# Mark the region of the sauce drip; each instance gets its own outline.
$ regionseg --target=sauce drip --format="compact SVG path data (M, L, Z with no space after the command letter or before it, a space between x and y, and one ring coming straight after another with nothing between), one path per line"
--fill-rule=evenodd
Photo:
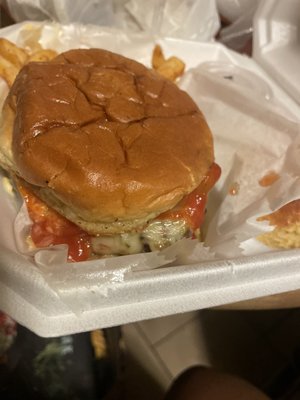
M280 177L275 171L270 171L269 173L262 177L259 181L260 186L265 187L271 186L271 185L277 181Z
M165 212L161 214L156 218L159 220L166 219L173 220L180 219L184 219L187 223L192 231L196 230L200 227L204 220L207 197L209 191L215 184L219 178L221 174L221 168L215 163L213 163L204 179L196 189L185 197L172 209Z
M76 225L59 214L54 210L49 207L24 186L19 185L19 190L23 197L26 204L29 216L32 221L31 231L30 232L31 238L36 247L40 248L60 244L68 244L68 261L74 262L87 260L90 256L90 239L89 235Z

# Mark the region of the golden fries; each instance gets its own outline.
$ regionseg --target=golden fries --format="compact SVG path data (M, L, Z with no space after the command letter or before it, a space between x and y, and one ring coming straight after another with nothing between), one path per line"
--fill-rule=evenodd
M166 78L171 80L174 81L183 74L185 68L185 64L179 59L176 57L171 57L163 63L158 69L157 67L157 72Z
M166 61L162 51L162 49L160 45L156 45L153 51L152 56L152 68L154 68L156 70Z
M26 63L28 56L24 50L20 48L10 41L3 38L0 38L0 55L8 61L15 66L20 68Z
M54 50L50 50L42 49L39 44L36 46L36 50L32 53L30 48L26 50L19 47L5 38L0 38L0 75L7 83L9 87L11 87L18 73L23 66L29 62L41 62L48 61L54 58L57 54Z
M30 35L30 46L28 46L24 49L19 47L5 38L0 38L0 75L7 83L9 87L11 87L20 69L28 62L43 62L51 60L57 56L57 52L49 49L42 49L37 40L36 46L35 46ZM152 58L152 66L159 74L172 81L176 81L183 74L185 69L185 65L183 61L175 56L165 59L162 49L160 45L156 45L153 51Z
M20 68L16 67L1 56L0 57L0 77L1 77L5 80L9 87L11 87L14 81L16 76L18 73Z
M165 59L160 45L156 45L153 51L152 56L152 65L153 69L157 71L159 74L172 81L176 81L177 78L183 75L185 68L185 63L180 59L174 56L167 59Z
M49 50L43 49L36 52L29 56L29 62L43 62L48 61L56 57L58 53L53 50Z
M7 83L10 88L13 83L16 76L22 66L27 62L28 56L26 52L22 49L17 46L13 43L3 38L0 38L0 75Z

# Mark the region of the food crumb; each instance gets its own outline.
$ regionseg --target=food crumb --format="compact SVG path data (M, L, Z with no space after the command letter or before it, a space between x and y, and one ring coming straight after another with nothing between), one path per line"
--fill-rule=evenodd
M228 192L230 196L235 196L239 193L240 187L239 183L237 182L233 182L229 188Z

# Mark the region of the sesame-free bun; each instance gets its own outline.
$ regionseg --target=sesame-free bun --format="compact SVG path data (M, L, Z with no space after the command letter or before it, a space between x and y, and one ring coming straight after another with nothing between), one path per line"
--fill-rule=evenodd
M2 115L2 126L0 134L0 164L21 179L46 203L90 233L96 234L125 232L141 228L148 220L173 207L187 194L196 188L203 179L214 160L212 135L203 115L191 98L173 83L161 77L153 71L134 61L108 51L97 49L76 49L62 54L52 61L43 63L29 63L19 73L5 103Z

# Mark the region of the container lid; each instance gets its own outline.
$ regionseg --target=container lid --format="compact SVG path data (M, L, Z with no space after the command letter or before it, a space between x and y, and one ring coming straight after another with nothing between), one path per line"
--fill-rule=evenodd
M300 104L300 77L299 73L300 59L300 42L299 27L300 21L299 17L300 13L300 4L298 0L262 0L254 16L253 49L253 57L280 86L295 100Z

